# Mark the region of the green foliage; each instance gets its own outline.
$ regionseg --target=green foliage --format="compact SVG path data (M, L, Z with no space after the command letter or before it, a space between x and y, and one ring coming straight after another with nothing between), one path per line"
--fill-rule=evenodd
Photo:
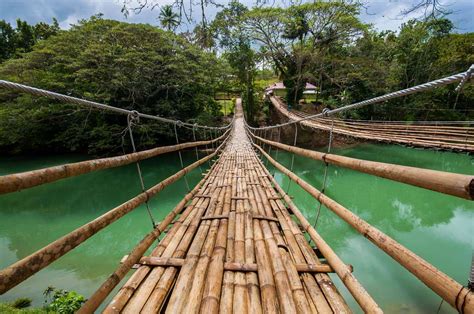
M21 298L17 299L13 302L12 302L11 306L17 309L21 309L26 308L30 306L31 306L32 300L28 298Z
M253 40L263 46L264 56L272 61L280 77L287 88L287 103L291 105L297 104L302 95L306 81L314 79L314 68L318 68L320 64L326 57L331 50L351 44L357 34L365 30L366 26L359 21L358 16L359 5L340 1L328 2L316 1L316 2L293 5L287 8L258 8L251 11L246 15L245 23L250 31Z
M29 52L37 41L46 39L58 33L59 31L59 26L57 20L53 18L53 24L51 25L41 22L35 25L30 25L25 21L18 19L17 22L16 28L13 28L9 23L4 20L0 20L0 63L5 60L16 57L20 57L22 53Z
M162 27L169 31L176 29L176 27L178 27L180 23L180 19L178 14L173 11L173 9L172 5L165 5L161 7L159 17L160 22L162 26Z
M178 119L182 121L193 119L204 120L210 124L219 124L219 108L213 97L225 69L213 54L206 53L171 32L166 32L149 25L130 24L93 17L36 44L31 52L24 54L23 58L8 61L0 66L0 78L107 104L117 107ZM41 98L0 90L0 151L7 153L44 152L87 152L93 154L114 153L121 152L121 133L126 125L126 116L95 111ZM143 148L168 142L172 137L171 126L143 120L134 132L138 146Z
M50 298L51 300L50 304L46 306L46 310L61 314L71 314L76 312L82 305L86 300L83 296L74 291L70 291L48 287L45 291L45 296Z
M323 103L336 107L370 98L400 89L406 88L466 70L474 63L474 33L451 34L452 24L448 19L420 21L412 20L401 26L400 33L368 31L353 45L332 50L319 69L320 77L317 84L321 92L320 96ZM472 85L467 84L459 96L454 92L455 84L415 95L345 113L347 117L365 119L390 120L472 120L474 113L470 108L474 94Z
M258 102L255 96L254 83L256 72L257 57L255 52L252 48L251 39L248 32L244 27L243 21L248 10L246 7L237 1L231 1L228 6L218 13L211 27L221 47L225 49L225 53L223 55L233 70L233 74L238 78L239 84L242 91L242 99L247 119L251 124L255 122L256 114L258 111Z
M0 313L5 314L42 314L47 313L50 311L43 309L19 309L15 308L9 304L4 303L0 303Z

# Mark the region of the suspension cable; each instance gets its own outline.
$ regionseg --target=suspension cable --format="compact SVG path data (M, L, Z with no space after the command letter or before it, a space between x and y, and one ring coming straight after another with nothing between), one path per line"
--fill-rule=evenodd
M11 90L18 91L38 96L46 97L63 101L69 103L93 107L97 109L104 110L126 115L138 115L138 117L156 120L161 122L173 124L178 121L154 115L144 114L134 110L129 110L103 104L96 102L74 97L29 86L4 80L0 80L0 87L2 87ZM201 125L197 125L196 128L211 129L217 129L222 130L228 128L231 124L221 127L214 127ZM193 127L193 124L181 122L181 124L189 127Z
M181 121L176 121L178 122L174 123L174 129L176 141L176 144L179 144L179 140L177 130L177 126L180 122ZM178 151L181 167L181 169L184 169L184 165L182 157L181 150ZM188 192L190 191L190 187L187 178L187 174L185 174L184 177L185 182Z
M330 164L326 161L326 157L329 153L330 155L332 144L333 138L334 120L334 116L332 116L331 119L331 127L329 135L328 147L326 155L325 153L322 158L325 164L324 171L322 187L320 191L320 195L325 193L326 186L327 182L327 176L329 165ZM322 204L318 197L319 206L318 207L317 215L315 220L314 227L316 230L317 225L320 215ZM324 109L323 112L324 114Z
M146 196L145 205L150 219L152 223L153 229L156 228L156 223L153 216L148 202L150 198L145 187L144 181L139 161L137 161L136 164L137 171L142 191ZM132 111L127 117L127 124L128 132L130 136L130 139L132 147L134 153L136 152L136 148L132 131L132 126L138 124L139 122L139 116L137 111Z

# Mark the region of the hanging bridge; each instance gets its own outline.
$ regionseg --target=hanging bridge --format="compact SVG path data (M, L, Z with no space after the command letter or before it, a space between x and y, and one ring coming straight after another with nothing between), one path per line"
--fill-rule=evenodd
M382 313L381 309L356 278L348 261L343 261L306 218L264 164L265 160L312 196L318 204L325 206L417 278L459 312L474 313L473 270L467 287L457 282L422 258L324 193L325 185L319 190L292 172L293 160L289 169L278 162L278 150L324 162L327 168L334 165L469 200L474 200L474 176L357 159L331 154L330 149L335 125L331 126L328 151L324 153L296 147L296 127L294 145L287 145L266 136L267 131L329 117L335 113L375 103L369 101L340 108L317 115L291 117L290 121L274 126L254 128L246 124L240 99L236 104L233 122L224 127L211 127L187 123L118 108L1 80L0 87L104 110L110 110L127 116L127 127L134 153L119 156L85 161L8 175L0 176L0 194L10 193L63 179L101 170L135 163L142 186L142 193L0 271L0 293L5 293L66 254L97 233L144 203L154 227L118 264L117 268L80 309L80 313L95 312L119 284L121 288L103 308L106 313L164 312L169 313L219 312L258 313L350 313L351 310L328 274L335 273L362 309L368 313ZM188 192L161 222L155 222L147 201L167 187L206 163L212 164L195 187L188 187ZM132 132L140 117L174 125L177 144L136 152ZM139 161L172 152L179 152L182 170L150 187L144 185ZM442 85L469 80L470 70L438 81ZM183 126L192 129L194 142L179 143L178 130ZM181 152L185 149L195 149L196 161L186 166L182 163ZM195 130L207 130L212 137L197 141ZM201 159L198 153L198 147L210 147L212 151ZM120 283L133 268L135 273L124 283ZM144 255L152 247L151 254Z
M311 128L333 132L340 135L372 141L406 145L409 146L457 151L474 152L474 122L470 121L416 121L411 124L400 122L372 121L368 120L362 121L347 119L317 118L313 118L302 122L302 124ZM290 119L306 118L312 115L308 113L296 110L288 110L280 98L272 97L269 99L276 109L285 116Z

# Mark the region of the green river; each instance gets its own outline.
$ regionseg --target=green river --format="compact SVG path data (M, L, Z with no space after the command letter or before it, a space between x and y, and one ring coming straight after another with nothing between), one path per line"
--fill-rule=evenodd
M467 283L473 247L474 203L469 201L341 168L329 166L327 183L327 194L462 284ZM135 165L105 170L40 186L20 192L0 196L0 268L5 267L136 195L140 190ZM9 301L19 297L31 297L35 306L42 306L42 291L50 285L58 288L75 290L89 297L115 268L118 262L152 227L145 208L141 206L97 234L80 246L37 274L0 297L0 301ZM389 313L432 313L437 311L440 298L385 254L334 214L323 207L317 226L321 234L343 261L353 265L355 275L384 310ZM465 154L439 152L388 145L362 144L354 147L334 150L335 153L358 158L474 175L474 158ZM0 175L29 170L86 159L86 156L69 156L0 158ZM177 154L169 154L141 162L147 187L180 170ZM150 202L157 221L163 218L186 193L185 180L181 180L166 189ZM293 171L318 188L322 187L323 163L296 156ZM289 192L295 197L295 202L310 220L314 221L317 209L316 201L292 182ZM336 276L332 276L353 309L361 311ZM279 151L278 160L288 167L291 162L291 155ZM194 185L201 177L199 169L189 174L189 182ZM286 190L289 181L277 171L276 178ZM446 303L442 306L441 313L455 313ZM193 162L193 154L185 154L185 162Z

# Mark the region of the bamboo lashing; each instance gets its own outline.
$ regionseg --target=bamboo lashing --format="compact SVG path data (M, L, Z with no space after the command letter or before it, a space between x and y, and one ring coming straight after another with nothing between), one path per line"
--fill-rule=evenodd
M200 146L205 145L223 140L231 130L229 129L221 136L213 140L184 143L170 146L164 146L134 153L127 154L120 156L90 160L45 168L26 172L0 176L0 194L13 192L56 181L62 179L76 176L100 170L123 166L142 160L151 158L163 154Z
M327 154L271 141L262 138L250 133L253 137L272 146L298 155L342 167L400 182L451 195L470 200L474 199L474 176L413 167L364 160L348 157L331 154Z
M185 259L175 258L166 258L150 256L143 256L134 264L132 268L139 267L140 265L155 266L161 266L168 267L166 266L180 267L184 265ZM334 271L329 264L306 264L300 263L302 264L295 264L297 271L303 273L333 273ZM257 263L248 263L226 262L224 265L224 270L233 271L253 272L257 272L258 268ZM122 259L121 263L125 263L130 255L127 255ZM346 265L353 272L353 265Z
M142 193L109 211L92 221L78 228L66 235L28 256L0 271L0 294L2 294L53 262L104 228L131 211L147 200L155 195L169 185L177 181L187 173L204 163L216 155L225 144L224 141L215 152L195 162L150 188L144 193Z
M257 145L253 145L278 169L320 202L339 216L356 230L363 235L412 273L427 286L435 292L453 307L459 310L462 305L467 310L474 311L474 294L466 288L403 246L344 207L322 193L277 162Z

